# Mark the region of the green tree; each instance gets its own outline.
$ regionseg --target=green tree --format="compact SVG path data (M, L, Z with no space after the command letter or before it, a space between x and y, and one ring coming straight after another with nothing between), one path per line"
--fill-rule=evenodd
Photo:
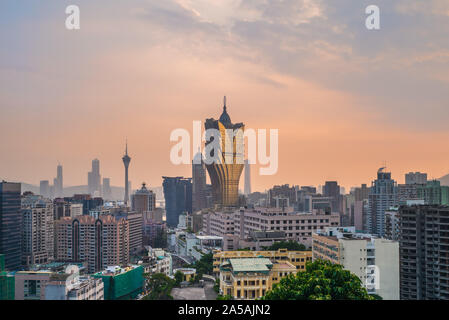
M281 279L280 283L274 285L272 289L261 299L266 300L374 300L363 286L361 280L354 274L347 270L344 270L342 266L328 261L316 260L317 261L307 263L305 272L299 272L295 275L293 274Z
M178 270L174 275L175 282L175 286L179 286L184 279L184 276L182 272Z
M210 254L204 254L199 261L197 261L189 266L189 267L194 268L196 269L196 273L201 275L206 274L211 275L213 272L213 253L208 253Z
M230 295L218 295L216 299L217 300L234 300L232 296Z
M171 279L164 274L160 273L155 273L157 274L150 275L148 280L146 282L146 289L150 293L143 298L145 300L171 300L174 298L170 294L175 284L175 280Z
M274 244L267 248L267 250L272 250L276 251L280 249L286 249L289 251L304 251L307 249L304 245L299 243L295 241L290 240L288 241L283 241L275 242Z

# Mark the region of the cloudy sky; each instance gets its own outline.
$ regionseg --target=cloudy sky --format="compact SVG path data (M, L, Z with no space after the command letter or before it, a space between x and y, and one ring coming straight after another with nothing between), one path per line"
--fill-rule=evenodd
M220 116L224 94L228 97L228 110L233 122L244 122L249 128L279 128L279 170L275 176L259 176L255 167L252 173L253 190L263 190L275 184L320 185L326 180L338 180L345 188L370 182L385 161L395 179L402 183L405 171L424 171L436 179L449 172L449 2L445 0L154 0L46 0L1 0L0 5L0 179L38 184L40 180L54 178L58 161L64 165L65 185L86 184L92 158L100 159L102 176L111 178L112 185L121 185L123 178L122 156L126 137L131 158L130 177L134 187L144 181L153 187L161 184L161 176L191 175L191 166L176 166L170 163L170 132L178 127L192 131L192 121ZM71 4L79 5L81 13L81 30L71 31L65 29L65 7ZM365 26L365 8L372 4L379 6L381 13L381 31L368 31Z

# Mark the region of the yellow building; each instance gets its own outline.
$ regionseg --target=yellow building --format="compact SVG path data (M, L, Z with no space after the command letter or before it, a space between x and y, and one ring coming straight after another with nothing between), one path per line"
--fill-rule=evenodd
M180 272L183 274L183 281L189 281L193 278L195 277L196 273L196 269L192 268L180 268L173 270L173 274L174 274L179 271Z
M236 299L250 300L259 298L265 295L267 291L272 289L273 284L277 283L284 277L290 274L295 274L298 272L296 267L287 261L273 263L267 258L236 258L227 260L221 264L219 268L220 272L220 293L224 295L229 295Z
M220 273L219 266L224 262L229 259L248 258L254 258L261 257L270 259L273 262L288 262L295 266L297 270L305 271L306 262L312 261L312 251L289 251L285 249L280 249L276 251L218 251L214 252L213 259L213 269L216 276Z
M206 155L206 167L211 181L214 204L224 207L233 207L238 205L239 200L238 189L240 177L244 167L244 139L243 135L244 129L244 123L239 123L233 124L226 110L226 96L224 102L223 112L218 120L211 118L205 120L205 130L213 129L218 131L221 137L220 150L219 154L210 155ZM210 144L216 137L206 142L206 146ZM214 159L218 161L208 162Z

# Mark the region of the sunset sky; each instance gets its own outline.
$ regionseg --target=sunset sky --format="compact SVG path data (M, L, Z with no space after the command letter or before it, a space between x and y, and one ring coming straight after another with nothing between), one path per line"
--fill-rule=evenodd
M252 173L252 191L262 191L275 184L318 185L328 180L336 180L349 191L349 187L371 182L384 161L399 184L404 182L404 173L411 171L427 172L430 178L439 178L449 172L449 0L158 0L78 0L28 1L2 0L0 6L0 179L36 184L55 178L58 161L64 166L64 182L65 186L86 184L92 158L99 158L102 177L110 177L112 186L122 186L124 177L122 158L127 137L131 159L130 176L134 189L143 181L152 186L161 186L163 176L191 176L191 167L187 165L176 166L170 163L170 132L178 127L192 131L192 121L221 116L223 95L227 95L229 116L233 122L244 122L247 128L279 129L279 170L275 176L259 176L255 167ZM71 32L65 28L65 7L71 4L79 5L81 13L81 30ZM365 28L365 8L371 4L379 5L381 12L381 30L371 32Z

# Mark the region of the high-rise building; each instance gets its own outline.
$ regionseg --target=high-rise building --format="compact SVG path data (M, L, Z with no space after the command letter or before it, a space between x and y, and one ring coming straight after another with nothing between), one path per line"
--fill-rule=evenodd
M125 205L128 204L129 198L129 187L128 170L131 159L128 155L127 148L127 142L126 145L125 154L122 158L123 164L124 162L125 172L125 192L124 201Z
M168 227L176 227L178 224L179 216L184 212L192 213L192 185L191 178L175 177L163 177L163 187L165 200L166 214L166 219Z
M51 200L32 194L22 196L22 211L23 217L22 240L22 266L30 266L36 264L45 264L54 260L54 219L53 204Z
M58 164L57 169L57 176L54 180L54 197L62 197L64 196L63 191L63 169L62 165Z
M244 165L243 153L244 151L244 140L243 136L244 124L242 123L233 124L227 112L226 101L226 97L224 97L224 103L223 112L218 120L211 118L205 120L205 130L214 129L219 131L221 141L219 154L215 154L213 149L210 154L205 155L206 166L212 185L214 205L235 207L239 205L239 181ZM206 147L214 141L218 137L211 137L209 141L206 141ZM226 133L230 128L234 133L226 139L227 135ZM232 153L228 151L232 148Z
M113 215L105 215L99 216L97 220L93 217L84 215L79 217L73 218L65 217L55 222L55 235L56 239L55 244L56 259L59 261L70 262L83 262L87 263L87 269L89 273L97 272L103 269L107 266L115 265L126 266L129 262L129 221L123 218L116 219Z
M154 211L156 208L156 197L154 193L150 190L146 188L146 184L144 182L141 189L136 191L132 196L131 199L131 204L132 210L137 212L141 214L146 214L147 212Z
M3 180L0 184L0 254L3 254L5 258L5 269L12 271L16 270L21 266L22 240L22 224L21 201L21 183L10 183Z
M340 187L337 182L338 181L326 181L324 186L323 189L323 195L326 197L330 197L332 198L331 207L332 212L340 212L342 211L340 206L341 202L340 195Z
M377 173L377 179L372 182L369 194L369 205L367 215L365 230L369 233L374 235L383 236L385 231L385 211L397 205L397 186L395 180L391 179L391 172L384 172L385 168L380 168Z
M48 180L44 180L40 181L40 188L39 193L45 198L50 198L51 196L50 191L50 185Z
M99 197L101 194L101 182L100 167L100 163L98 159L94 159L93 161L92 159L92 169L88 174L88 193L95 197Z
M361 201L368 200L369 194L369 189L366 184L362 184L361 187L357 187L353 189L354 197L355 197L354 201Z
M112 214L117 220L124 219L128 221L129 227L129 254L132 255L138 254L143 247L143 215L141 212L129 211L127 212L121 211Z
M82 215L83 215L83 204L81 203L75 203L67 201L61 198L56 198L53 202L53 210L54 220L58 220L63 217L76 217Z
M251 170L250 166L249 161L248 159L245 160L245 164L244 171L245 173L244 178L245 176L244 185L244 193L247 197L250 193L251 195Z
M449 207L445 206L419 205L421 206L403 206L399 208L400 250L400 295L402 300L449 300L449 246L448 242L449 236Z
M290 206L294 206L297 202L297 191L295 187L293 186L291 187L287 184L283 185L277 185L272 187L274 188L269 189L267 194L268 200L269 205L272 207L276 207L276 199L279 198L286 198L290 199L288 201Z
M427 173L414 172L410 172L410 173L405 174L405 183L408 184L426 184L427 182Z
M195 156L192 162L192 207L193 211L197 211L203 209L207 207L207 197L206 174L206 169L201 152L198 152Z
M369 234L362 234L356 233L354 227L341 228L340 227L317 230L313 235L313 260L320 259L325 260L342 265L344 269L348 270L358 276L362 283L371 294L376 294L387 300L399 300L399 242L378 238Z
M104 200L112 200L112 192L110 182L110 178L103 178L102 192L102 196Z

